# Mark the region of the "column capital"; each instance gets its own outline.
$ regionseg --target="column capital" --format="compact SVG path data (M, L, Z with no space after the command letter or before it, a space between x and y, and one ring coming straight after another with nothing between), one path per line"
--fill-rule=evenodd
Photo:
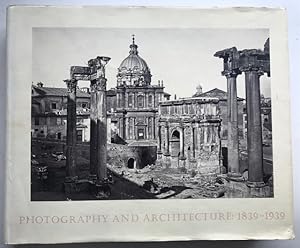
M77 87L77 80L75 79L67 79L63 81L67 84L67 87L68 93L73 92L75 92Z
M262 76L264 73L263 69L259 66L252 64L252 65L250 64L246 66L243 66L239 69L243 72L248 73L250 72L257 73L258 76Z
M103 78L101 78L91 81L91 86L90 84L91 92L103 91L106 91L106 85L107 79Z
M222 75L225 76L227 77L225 78L236 78L240 73L241 75L241 71L239 69L236 69L232 70L226 70L222 71Z

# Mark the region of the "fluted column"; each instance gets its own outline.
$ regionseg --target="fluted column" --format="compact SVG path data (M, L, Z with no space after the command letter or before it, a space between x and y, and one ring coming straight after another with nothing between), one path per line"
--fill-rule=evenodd
M65 181L68 183L76 181L78 177L76 175L76 95L77 81L73 79L69 80L65 80L65 81L67 85L67 139L66 144L67 148L66 157L66 177Z
M248 68L248 70L245 70L246 95L247 117L247 140L248 162L248 170L249 174L248 179L248 186L259 187L264 186L263 177L263 159L262 136L261 114L260 103L260 81L259 79L262 74L257 68Z

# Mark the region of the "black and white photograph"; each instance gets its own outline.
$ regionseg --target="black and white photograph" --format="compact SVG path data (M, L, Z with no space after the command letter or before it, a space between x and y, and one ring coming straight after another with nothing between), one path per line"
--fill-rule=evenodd
M270 38L268 29L211 29L175 28L156 29L102 28L32 28L31 134L31 201L112 200L153 199L256 198L274 197L273 178L271 88L270 59Z

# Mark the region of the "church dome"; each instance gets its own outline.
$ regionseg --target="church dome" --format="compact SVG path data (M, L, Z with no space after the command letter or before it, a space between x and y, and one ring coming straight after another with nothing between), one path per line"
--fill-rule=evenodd
M118 69L117 80L118 78L118 85L137 85L135 86L149 85L151 82L151 75L150 70L145 60L138 55L138 49L137 51L138 46L135 43L135 41L133 37L133 41L130 47L129 56L126 57L121 63Z

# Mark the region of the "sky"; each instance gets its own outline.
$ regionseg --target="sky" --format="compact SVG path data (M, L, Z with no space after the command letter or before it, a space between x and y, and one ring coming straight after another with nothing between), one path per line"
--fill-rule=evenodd
M238 50L255 48L262 49L265 42L269 35L269 31L265 29L181 29L154 29L74 28L33 28L33 63L32 67L33 83L42 82L49 87L65 87L63 80L69 78L69 70L71 65L86 66L89 59L99 56L109 56L112 60L106 65L107 88L116 87L116 79L117 69L121 63L129 54L129 46L132 42L132 34L135 34L135 42L138 46L139 55L145 60L151 70L152 78L152 84L157 84L158 80L164 80L165 91L171 94L173 99L175 93L177 97L190 97L196 92L196 88L200 83L204 92L214 88L218 88L226 91L226 78L221 73L223 66L222 59L213 56L216 51L235 46ZM261 92L266 98L270 96L270 79L265 74L261 79ZM244 74L238 76L237 80L238 96L245 97L245 87ZM89 86L89 82L79 82L79 87Z

